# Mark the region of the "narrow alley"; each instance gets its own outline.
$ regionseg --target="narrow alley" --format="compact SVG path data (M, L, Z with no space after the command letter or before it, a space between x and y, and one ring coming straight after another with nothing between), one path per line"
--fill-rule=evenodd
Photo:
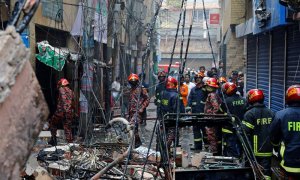
M300 180L300 25L300 0L0 0L0 158L0 180L50 180L113 179L182 180Z

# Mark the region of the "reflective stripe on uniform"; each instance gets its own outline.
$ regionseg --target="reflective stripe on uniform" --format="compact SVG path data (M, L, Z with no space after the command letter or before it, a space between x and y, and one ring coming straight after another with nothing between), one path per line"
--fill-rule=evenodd
M287 172L294 173L300 173L300 168L296 168L284 166L284 158L285 146L283 142L281 145L280 152L280 154L282 158L282 162L281 160L280 164Z
M157 100L156 102L159 103L162 101L158 99Z
M222 132L225 133L231 133L232 135L233 132L227 129L223 128L222 127Z
M205 104L207 103L202 101L199 103Z
M257 135L254 135L253 138L253 142L254 144L253 145L254 153L258 152L257 151Z
M254 155L260 157L270 157L272 156L272 152L267 152L261 153L263 152L258 152L258 136L256 135L253 136L253 141L254 145L253 147L254 151Z
M197 142L202 141L202 138L196 138L195 137L194 142Z
M255 152L254 155L260 157L271 157L272 156L272 152L267 153L263 153Z
M183 97L180 97L180 99L183 99Z
M264 175L265 180L271 180L271 177L266 175Z
M197 105L197 102L192 102L192 105Z
M254 129L254 125L252 125L252 124L245 121L242 121L242 123L246 126L251 129Z

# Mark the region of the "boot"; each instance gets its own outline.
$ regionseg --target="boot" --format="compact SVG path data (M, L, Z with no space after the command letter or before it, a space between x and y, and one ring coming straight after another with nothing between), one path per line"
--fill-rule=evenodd
M57 144L57 140L56 136L52 136L49 142L47 143L52 146L56 146Z

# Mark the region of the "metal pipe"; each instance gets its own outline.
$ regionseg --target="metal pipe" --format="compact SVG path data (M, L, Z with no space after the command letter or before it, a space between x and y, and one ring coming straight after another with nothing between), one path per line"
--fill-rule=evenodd
M102 176L112 168L116 165L120 163L122 161L129 155L130 151L129 147L121 156L117 158L112 162L106 166L99 172L92 177L91 180L95 180L100 178ZM134 138L133 126L124 118L120 117L119 118L115 118L108 122L110 123L107 123L111 126L113 123L117 122L121 122L126 125L126 127L129 132L129 136L131 140ZM134 142L133 140L132 142Z

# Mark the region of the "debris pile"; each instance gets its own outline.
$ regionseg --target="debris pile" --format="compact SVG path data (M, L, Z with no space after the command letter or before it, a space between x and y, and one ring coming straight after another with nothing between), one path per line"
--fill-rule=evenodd
M48 138L46 138L45 131L42 131L40 138L37 142L33 150L35 154L32 159L36 162L30 164L39 164L32 167L28 162L27 164L24 177L33 176L37 177L37 170L41 168L48 172L49 176L55 177L57 179L127 179L134 179L143 177L143 179L154 179L155 176L158 179L162 179L163 172L159 172L157 166L160 161L160 153L142 146L131 150L129 155L129 143L117 142L121 140L119 135L113 136L110 131L106 131L109 135L106 134L103 142L99 142L87 145L72 143L68 144L60 142L60 145L51 147L47 144ZM130 124L126 124L126 128L130 138L132 133ZM34 169L31 173L27 173L29 168ZM144 166L146 158L148 163ZM120 139L114 141L111 139ZM49 132L47 136L51 136ZM108 140L113 142L105 142Z

